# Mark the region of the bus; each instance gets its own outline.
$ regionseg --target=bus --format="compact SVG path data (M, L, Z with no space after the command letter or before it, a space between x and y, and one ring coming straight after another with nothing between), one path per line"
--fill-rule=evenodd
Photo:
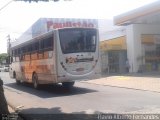
M12 58L9 71L10 77L15 79L17 83L25 82L32 83L34 88L37 89L42 84L56 84L61 83L63 87L69 88L74 85L75 81L86 80L97 78L100 76L100 66L99 43L99 33L97 28L93 27L95 24L83 23L81 20L82 24L75 27L75 21L73 24L74 26L67 26L63 27L59 24L55 27L55 23L52 29L44 33L23 42L17 42L20 44L11 45L10 52L11 50L11 58Z

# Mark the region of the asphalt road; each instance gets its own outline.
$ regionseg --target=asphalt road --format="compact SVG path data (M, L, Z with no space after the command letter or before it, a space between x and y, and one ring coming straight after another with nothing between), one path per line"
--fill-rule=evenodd
M67 90L62 87L63 86L57 85L48 85L42 86L40 90L36 90L29 84L25 84L17 85L14 80L9 78L8 73L0 72L0 76L4 82L5 92L6 97L9 103L10 104L15 107L19 107L22 114L34 114L32 113L40 114L49 114L70 113L81 114L104 113L114 113L118 114L125 113L160 113L160 94L158 93L146 91L136 90L121 88L105 86L80 82L76 82L75 86L71 90Z

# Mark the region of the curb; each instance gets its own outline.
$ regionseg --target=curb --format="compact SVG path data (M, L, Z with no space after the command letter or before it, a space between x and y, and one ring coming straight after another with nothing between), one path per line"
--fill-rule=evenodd
M22 106L18 106L14 105L6 98L7 103L10 108L16 113L19 113L20 109ZM13 90L14 92L14 89L9 88L5 86L2 87L6 90L11 90L12 91Z
M133 88L120 86L108 85L95 83L89 82L81 82L84 83L91 84L100 85L112 87L121 88L134 90L145 91L149 92L160 93L159 91L149 90L143 89Z

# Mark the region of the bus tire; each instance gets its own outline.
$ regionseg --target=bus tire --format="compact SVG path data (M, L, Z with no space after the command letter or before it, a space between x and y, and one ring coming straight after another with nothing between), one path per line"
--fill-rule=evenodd
M16 81L16 84L19 85L20 83L20 82L17 78L16 73L14 71L14 75L13 75Z
M39 89L38 77L36 73L34 73L32 77L33 86L35 89Z
M75 82L63 82L62 85L63 87L68 89L72 88Z

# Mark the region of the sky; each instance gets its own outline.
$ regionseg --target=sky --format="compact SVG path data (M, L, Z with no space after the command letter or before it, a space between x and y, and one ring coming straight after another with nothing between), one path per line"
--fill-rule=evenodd
M12 41L18 38L24 32L38 19L42 17L57 18L75 18L106 19L113 19L113 17L126 12L150 3L157 1L158 0L61 0L58 2L37 2L39 3L34 2L28 3L30 2L22 2L24 1L18 2L10 2L12 0L0 0L0 53L6 53L7 51L7 36L10 35ZM4 6L9 2L9 4L5 7Z

